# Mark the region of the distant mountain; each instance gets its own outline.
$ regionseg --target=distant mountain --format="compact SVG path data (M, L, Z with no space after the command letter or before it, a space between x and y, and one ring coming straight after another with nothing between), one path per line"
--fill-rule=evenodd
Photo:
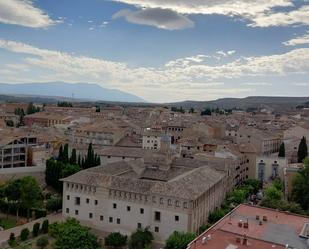
M202 109L207 107L210 108L223 108L228 109L237 108L245 110L248 108L257 108L270 107L276 109L285 109L294 108L298 105L301 105L309 101L309 97L282 97L250 96L252 97L240 98L224 98L211 101L186 101L166 104L169 106L174 106L186 108L190 108L192 107L196 109Z
M146 101L137 96L123 91L112 89L103 88L96 84L82 83L75 83L53 82L49 82L47 83L32 83L12 84L8 84L0 83L0 93L3 94L19 95L40 96L47 96L51 97L54 96L61 97L72 98L73 95L75 99L97 100L105 101L128 102L144 102Z

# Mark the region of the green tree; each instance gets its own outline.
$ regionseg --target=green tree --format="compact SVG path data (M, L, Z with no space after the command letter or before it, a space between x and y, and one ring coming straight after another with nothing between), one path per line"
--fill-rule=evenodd
M210 116L212 112L211 109L207 108L205 108L204 111L201 112L201 116L205 116L206 115Z
M282 142L279 149L278 157L280 157L284 158L285 156L285 146L284 142Z
M36 242L36 246L40 248L41 249L42 249L46 248L49 243L47 236L42 236L44 237L40 237Z
M62 143L59 149L58 158L59 161L63 161L64 156L63 155L63 148Z
M40 223L35 223L33 226L32 233L33 237L37 237L39 233L40 229Z
M306 139L306 137L303 137L300 142L298 149L298 161L299 163L303 162L303 161L308 155L308 149Z
M153 235L152 234L147 228L144 229L138 229L130 236L129 245L129 249L143 249L148 245L150 245L153 239Z
M218 221L223 217L224 217L226 213L225 213L223 209L216 209L218 210L214 210L214 211L209 213L208 220L208 222L212 224Z
M304 210L305 210L309 209L309 158L304 159L304 169L298 172L293 181L293 187L291 195L292 199L293 200L301 205Z
M20 237L21 241L24 241L28 239L30 232L28 228L25 228L21 230Z
M62 162L64 163L68 163L69 161L69 148L68 144L65 144L64 147L63 151L63 155Z
M16 243L16 238L14 233L10 233L10 237L9 238L8 243L12 248Z
M284 185L282 181L278 178L276 178L273 182L273 186L278 190L282 192L283 192L284 189Z
M5 195L9 204L8 206L8 210L11 205L14 205L16 210L16 221L18 221L19 217L19 211L21 204L22 187L22 183L21 179L18 179L8 182L9 183L5 186L4 191ZM9 211L9 209L7 213L8 215Z
M118 232L113 232L115 233L110 233L105 239L105 245L108 246L112 247L116 249L116 248L120 248L126 245L127 243L127 236L123 235L122 234Z
M52 236L54 236L56 240L54 245L54 249L73 249L71 248L78 249L99 249L100 245L98 240L96 236L92 233L91 233L89 228L80 225L79 222L74 219L68 219L67 221L62 223L58 223L51 228L51 232Z
M43 221L41 231L43 234L47 234L49 230L49 220L47 219Z
M273 186L269 186L271 187L266 188L265 193L265 197L264 197L266 200L277 201L282 199L283 197L283 193L275 187Z
M168 239L166 241L164 249L186 249L188 245L191 241L195 239L195 234L191 233L184 233L175 231L174 233L170 235Z
M40 111L40 108L39 107L35 107L33 103L31 101L28 105L26 112L28 115L31 114L35 113Z
M75 147L73 150L72 148L72 151L70 159L70 164L76 164L77 162L77 155Z
M38 207L42 206L41 205L41 201L42 195L41 189L35 178L31 176L27 176L21 179L21 203L24 208L27 209L27 217L29 221L30 216L30 212L31 208Z
M54 197L49 199L46 202L46 209L49 211L57 211L61 209L62 207L62 199L61 197L57 197L57 198Z

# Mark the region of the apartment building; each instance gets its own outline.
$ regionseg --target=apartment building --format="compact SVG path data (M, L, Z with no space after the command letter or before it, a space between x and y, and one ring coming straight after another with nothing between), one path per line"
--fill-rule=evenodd
M45 112L37 112L37 113L26 115L24 119L26 125L30 127L34 125L42 127L51 127L57 125L67 125L71 123L71 122L74 118L73 117L66 114L55 113Z
M12 135L2 134L0 141L0 172L2 168L9 168L26 167L27 165L27 161L28 151L29 147L34 146L36 145L37 141L36 137L30 136L24 137L16 136Z
M171 135L169 134L167 134L163 131L161 130L147 129L143 132L142 137L142 148L144 149L155 150L159 150L161 149L161 145L162 143L169 144L169 148L171 145Z
M74 143L78 145L87 144L87 145L91 143L95 146L112 146L119 142L127 133L127 130L123 128L120 128L116 126L112 127L110 126L106 126L102 123L98 122L99 123L93 123L80 126L75 129L72 134Z
M245 143L249 143L254 145L258 154L270 155L270 154L278 152L281 144L282 142L283 134L281 134L274 130L273 131L267 130L263 130L252 128L240 127L236 141L238 144Z
M138 228L149 227L153 233L156 241L164 242L173 231L189 232L195 232L207 221L209 212L220 206L225 196L225 190L224 175L207 166L198 166L191 163L186 164L175 161L169 164L156 164L157 159L151 163L142 159L117 162L85 170L64 179L63 200L63 216L68 217L74 217L89 226L107 232L120 232L124 234L130 234Z

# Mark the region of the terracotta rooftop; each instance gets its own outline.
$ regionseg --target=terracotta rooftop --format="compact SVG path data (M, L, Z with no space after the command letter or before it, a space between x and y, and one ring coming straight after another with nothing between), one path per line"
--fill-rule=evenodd
M250 248L254 249L275 248L283 248L308 249L308 235L303 236L304 230L309 222L309 217L291 214L292 213L278 211L271 209L255 206L243 205L245 204L239 206L192 242L188 245L188 249L235 249ZM246 223L249 227L245 227Z

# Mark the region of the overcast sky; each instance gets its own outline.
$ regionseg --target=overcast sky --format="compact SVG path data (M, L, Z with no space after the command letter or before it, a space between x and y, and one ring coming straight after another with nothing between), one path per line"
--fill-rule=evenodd
M166 102L184 100L209 100L224 97L238 97L262 95L275 96L309 96L309 0L152 0L0 0L0 83L48 82L53 81L96 83L104 87L118 89L132 93L152 102Z

